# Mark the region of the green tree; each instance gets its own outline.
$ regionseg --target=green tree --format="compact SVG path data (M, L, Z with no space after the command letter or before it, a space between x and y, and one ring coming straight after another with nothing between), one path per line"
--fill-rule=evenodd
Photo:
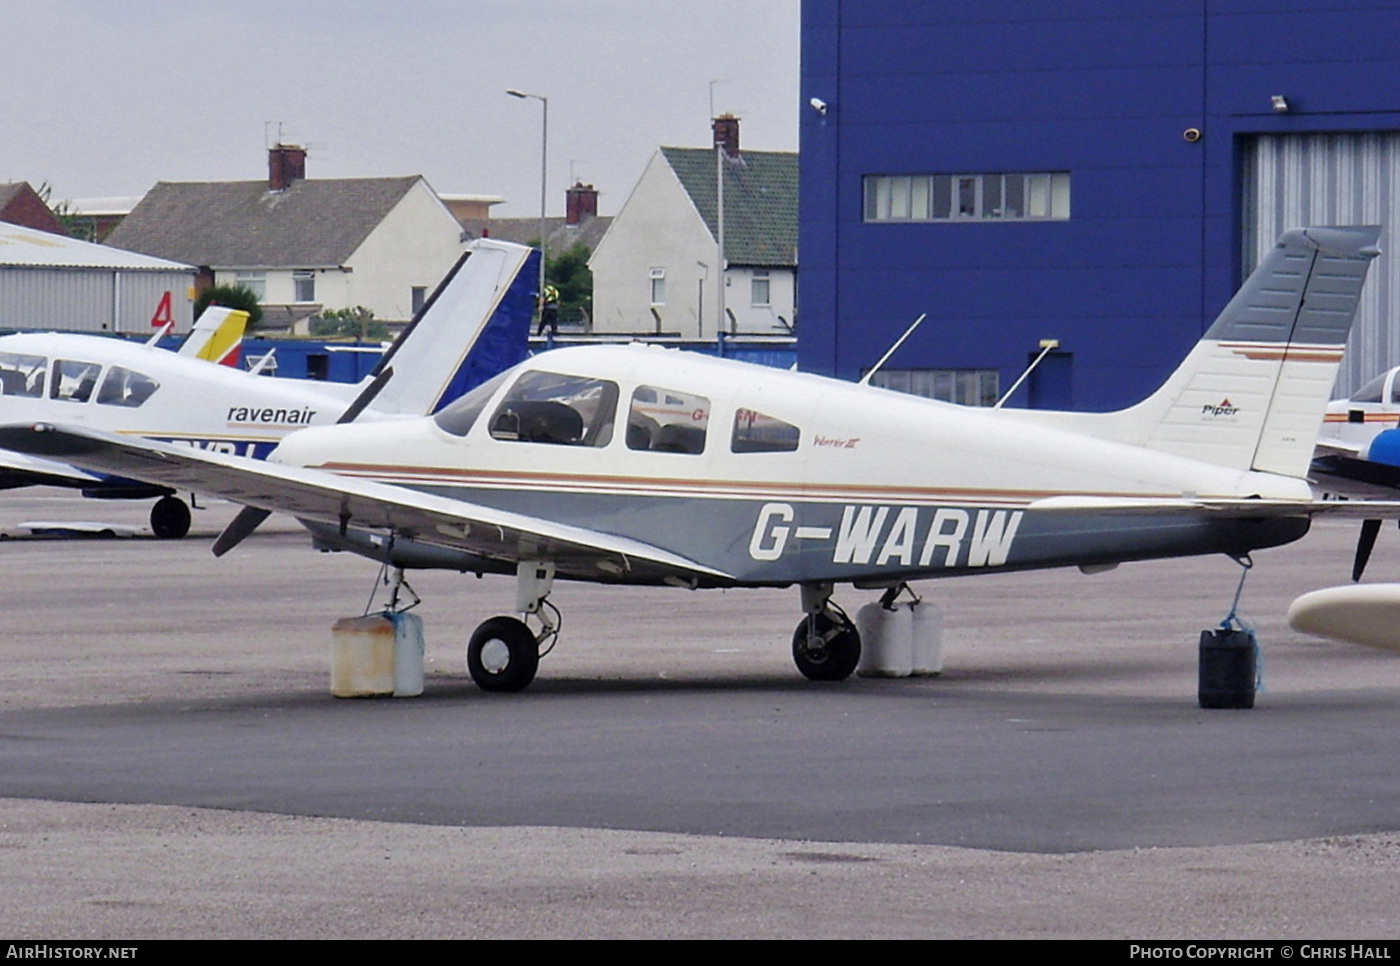
M546 283L554 285L560 296L559 315L560 321L575 321L586 317L592 319L592 299L593 277L587 265L591 250L586 244L580 242L561 252L551 252L546 260ZM534 248L539 248L538 238L525 243Z
M324 310L310 319L310 332L312 336L323 338L340 337L355 337L367 340L384 340L389 338L390 332L386 323L374 319L373 311L363 306L352 308L333 310Z
M233 285L212 286L201 292L194 305L193 310L195 319L211 304L246 311L249 315L248 327L253 328L262 318L263 312L256 293L245 286Z

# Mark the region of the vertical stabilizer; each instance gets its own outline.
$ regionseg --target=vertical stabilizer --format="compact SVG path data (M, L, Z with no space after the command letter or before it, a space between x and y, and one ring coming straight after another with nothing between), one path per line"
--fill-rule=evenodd
M201 314L195 325L178 350L178 354L235 367L239 365L243 338L249 318L246 311L211 304Z
M1239 470L1256 470L1299 477L1306 475L1318 431L1344 351L1370 261L1377 255L1378 227L1299 228L1286 231L1177 370L1159 390L1142 403L1111 416L1117 439Z
M536 303L538 252L525 246L488 239L475 241L380 362L373 375L377 376L392 366L394 374L372 403L377 411L416 415L431 414L490 377L523 360L527 355L529 327Z

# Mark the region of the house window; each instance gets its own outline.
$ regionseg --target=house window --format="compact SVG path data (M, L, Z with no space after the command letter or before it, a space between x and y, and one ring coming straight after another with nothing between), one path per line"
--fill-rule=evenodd
M262 271L237 271L235 280L238 286L251 290L260 303L266 299L266 273Z
M294 290L294 301L298 303L310 303L315 302L315 273L311 270L294 270L292 275Z
M427 290L426 286L411 286L411 308L412 314L415 318L422 311L427 299Z
M757 307L766 307L771 305L771 291L770 272L766 269L754 269L751 278L751 305Z
M907 176L873 175L864 178L864 220L868 222L1027 221L1068 220L1070 216L1070 174L1066 172L942 174Z
M666 300L666 274L664 268L651 268L649 273L650 287L650 304L654 306L664 305Z
M995 369L881 369L871 380L872 385L920 396L971 406L993 406L999 398L999 372Z

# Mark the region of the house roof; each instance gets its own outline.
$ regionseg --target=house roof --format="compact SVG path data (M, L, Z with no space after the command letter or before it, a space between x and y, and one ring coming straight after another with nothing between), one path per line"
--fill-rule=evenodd
M581 243L594 250L612 222L612 216L594 216L584 218L578 225L568 225L564 217L551 217L545 219L546 241L552 257ZM524 244L538 240L540 232L540 219L536 218L507 218L467 219L461 224L472 238L487 237Z
M111 246L213 268L309 268L342 266L421 177L389 178L295 180L285 191L270 191L266 181L174 183L158 182L105 241Z
M0 183L0 221L21 225L61 235L67 234L62 223L41 197L28 182Z
M797 261L798 154L789 152L742 151L737 159L726 158L724 165L725 237L726 260L732 265L795 266ZM661 151L700 214L711 234L717 236L716 150L708 148L661 147Z

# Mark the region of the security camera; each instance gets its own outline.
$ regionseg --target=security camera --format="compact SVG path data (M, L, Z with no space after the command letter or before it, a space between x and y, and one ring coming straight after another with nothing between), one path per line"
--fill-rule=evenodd
M817 97L813 97L808 101L812 108L820 114L824 116L827 114L828 106L823 100Z

